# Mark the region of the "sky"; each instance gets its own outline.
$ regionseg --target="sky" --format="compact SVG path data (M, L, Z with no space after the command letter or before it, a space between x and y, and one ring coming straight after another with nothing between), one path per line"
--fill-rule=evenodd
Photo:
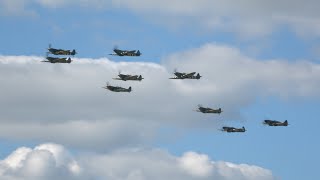
M315 179L319 178L318 168L320 145L317 140L320 87L320 25L319 1L311 0L303 2L297 0L265 1L242 0L238 1L198 0L55 0L0 0L0 87L0 179L11 180L91 179L134 180L166 179L181 180L228 180L235 179L286 180ZM49 43L55 48L76 49L78 53L70 64L55 64L43 63ZM175 69L182 72L198 72L202 76L200 80L170 80ZM110 56L114 47L131 50L141 50L142 57L124 57ZM120 73L141 75L145 78L140 82L125 82L112 80ZM102 89L107 82L113 85L132 88L132 93L116 93ZM288 120L289 127L269 127L262 124L263 119ZM194 112L198 104L208 107L223 109L222 115ZM223 126L246 127L246 133L226 133L219 130Z

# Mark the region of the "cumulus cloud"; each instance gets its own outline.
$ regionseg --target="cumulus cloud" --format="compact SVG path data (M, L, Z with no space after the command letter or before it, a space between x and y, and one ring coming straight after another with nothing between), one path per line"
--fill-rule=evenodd
M11 180L26 179L40 180L59 179L72 179L77 178L81 171L80 167L78 164L64 147L60 145L56 144L49 143L47 144L43 144L38 146L33 149L25 147L19 148L13 152L6 158L0 161L0 175L1 179Z
M243 54L237 49L231 47L212 44L208 44L201 47L173 54L163 59L160 64L143 62L114 62L106 58L96 59L76 59L70 64L51 64L40 62L43 58L31 56L0 56L0 81L1 85L0 104L0 137L8 139L33 139L40 142L49 141L66 144L69 146L94 149L101 149L138 146L152 141L161 127L172 127L186 130L196 128L206 128L211 131L218 129L226 121L243 119L240 113L242 107L248 107L255 102L256 97L267 96L274 96L286 99L305 98L319 98L320 66L307 61L291 62L284 60L257 60ZM178 71L187 72L199 72L203 77L199 80L169 80L175 67ZM119 81L111 80L120 72L127 74L140 74L145 78L142 82ZM130 86L134 90L130 93L116 93L101 88L108 80L111 85L118 85L126 88ZM220 115L206 114L195 112L198 104L214 108L222 108L224 112Z
M32 0L28 1L22 0L4 0L2 4L9 10L13 12L24 11L27 7L29 3L41 5L46 8L76 7L106 9L113 8L117 8L129 10L142 16L147 18L152 22L166 25L187 27L191 25L194 27L199 26L203 29L216 30L235 33L247 37L259 37L267 35L273 32L276 28L280 28L284 26L289 27L301 35L308 35L319 36L319 28L320 14L317 8L320 4L318 0L310 0L306 3L296 0L283 0L279 1L273 0L268 1L246 0L235 1L229 0L222 1L216 0L191 0L187 1L181 0L126 0L118 0L116 1L108 0Z
M39 145L33 149L25 147L19 148L13 152L6 158L0 161L0 179L13 180L23 179L30 180L73 179L102 179L125 180L146 180L151 179L158 180L167 179L178 180L183 179L187 180L202 179L207 180L211 179L222 180L236 179L243 180L251 180L255 179L268 180L274 179L271 171L257 166L244 164L237 164L220 161L216 162L209 159L207 155L194 152L187 152L180 157L174 156L163 150L157 149L124 149L118 150L105 154L80 154L77 156L72 155L61 145L50 143Z

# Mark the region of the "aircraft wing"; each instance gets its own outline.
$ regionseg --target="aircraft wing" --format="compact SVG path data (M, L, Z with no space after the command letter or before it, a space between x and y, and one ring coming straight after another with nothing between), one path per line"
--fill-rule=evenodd
M189 73L182 76L185 78L190 78L194 76L196 72L191 72L193 73Z
M184 78L185 74L186 73L175 72L174 74L178 77L175 79L179 79Z
M225 131L229 130L231 128L229 127L222 127L222 130Z

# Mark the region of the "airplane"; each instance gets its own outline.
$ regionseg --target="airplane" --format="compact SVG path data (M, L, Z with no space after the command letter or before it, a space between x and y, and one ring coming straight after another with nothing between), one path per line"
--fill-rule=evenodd
M116 47L112 50L116 53L114 54L108 54L110 55L125 56L140 56L141 54L139 50L121 50Z
M177 72L175 69L174 74L176 77L170 78L168 79L195 79L199 80L202 76L201 77L199 73L198 72L196 76L195 77L196 72L186 73Z
M47 61L40 61L42 62L57 63L71 63L72 61L70 57L67 59L68 58L63 58L51 57L47 57L49 56L46 57Z
M112 78L115 80L119 80L128 81L126 80L141 81L143 79L141 75L137 76L139 75L130 75L122 74L119 72L118 76L120 77L118 78Z
M56 49L51 47L51 44L49 44L48 52L46 53L50 54L48 53L55 55L71 55L73 56L78 53L76 51L74 48L72 51L70 50Z
M271 126L288 126L288 121L286 120L283 122L281 122L273 120L265 120L264 119L263 124Z
M112 86L107 83L107 86L101 88L107 89L114 92L129 92L129 94L132 90L131 86L127 89L122 87L116 86Z
M196 110L197 112L208 113L216 113L220 115L223 111L222 112L221 108L217 109L208 108L207 106L207 108L203 107L200 105L198 105L198 109Z
M245 132L246 131L245 127L240 128L228 127L222 127L221 131L225 131L229 133L232 132Z

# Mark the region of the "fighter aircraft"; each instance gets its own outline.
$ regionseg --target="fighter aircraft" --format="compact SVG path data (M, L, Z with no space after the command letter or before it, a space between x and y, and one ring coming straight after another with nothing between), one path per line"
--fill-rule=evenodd
M72 61L70 57L68 58L64 58L50 57L46 56L48 57L46 57L47 61L40 61L42 62L57 63L71 63Z
M72 51L70 50L56 49L51 47L51 44L49 44L48 53L47 51L48 55L50 52L50 54L59 55L71 55L73 56L78 53L76 51L74 48Z
M116 53L114 54L109 54L109 55L124 56L140 56L141 54L139 50L121 50L116 47L112 50Z
M129 80L136 81L141 81L143 79L141 75L137 76L139 75L134 75L122 74L119 72L118 76L120 77L118 78L112 78L115 80L121 80L125 81Z
M168 79L195 79L199 80L201 77L199 73L198 72L196 76L195 77L196 72L186 73L177 72L175 69L174 74L176 77L170 78Z
M245 127L240 128L228 127L222 127L221 131L225 131L229 133L232 132L245 132L246 131Z
M127 89L122 87L116 86L112 86L107 83L108 84L104 87L102 88L107 89L114 92L129 92L129 94L132 90L132 88L130 87Z
M196 110L197 112L208 113L216 113L220 115L223 111L222 112L221 108L217 109L208 108L207 106L207 108L200 105L198 105L198 109Z
M288 126L288 121L286 120L283 122L281 122L273 120L265 120L264 119L263 124L271 126Z

